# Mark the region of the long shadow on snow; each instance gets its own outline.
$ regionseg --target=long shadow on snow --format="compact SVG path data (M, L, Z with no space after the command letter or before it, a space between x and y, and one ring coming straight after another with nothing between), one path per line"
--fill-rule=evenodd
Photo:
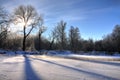
M98 63L108 65L115 66L119 67L117 66L120 66L120 63L118 63L114 61L113 62L109 61L104 61L100 60L102 61L98 60L91 60L87 59L89 60L83 59L79 59L68 57L63 57L66 59L67 58L68 59L79 60L87 62Z
M61 64L50 61L41 59L32 58L32 59L37 60L38 60L51 64L63 67L64 68L75 71L85 73L83 74L87 74L93 76L93 77L98 76L98 79L100 77L105 79L108 80L120 80L115 78L114 78L100 74L99 74L92 72L86 71L76 68L68 66Z
M92 60L86 60L80 59L78 60L89 62L98 63L108 65L115 66L119 67L117 66L120 66L120 63L114 62L115 61L112 62L108 61L104 61Z
M30 59L25 55L24 54L25 62L25 68L24 66L25 70L25 79L23 80L43 80L41 79L40 78L35 72L32 67L31 62L30 64Z

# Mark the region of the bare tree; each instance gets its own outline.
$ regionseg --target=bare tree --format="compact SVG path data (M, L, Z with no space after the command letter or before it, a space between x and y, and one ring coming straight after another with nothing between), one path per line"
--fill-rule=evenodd
M10 22L10 20L8 12L2 7L0 7L0 45L3 49L3 44L5 47L6 38L7 40L8 29Z
M117 50L116 51L120 52L120 25L116 25L111 35L112 37L111 36L112 40L112 44L114 41L114 47L115 45Z
M39 46L39 50L41 50L41 38L42 34L46 31L46 27L42 25L44 24L44 22L42 17L40 15L38 19L37 22L38 20L38 26L37 24L38 28L38 34Z
M21 46L22 36L20 36L20 35L16 33L10 32L8 35L7 39L7 43L6 46L7 44L7 49L16 50L20 50L22 45Z
M50 43L49 44L49 48L50 50L53 49L53 45L55 41L58 37L58 34L55 33L57 33L56 30L56 26L51 32L50 36L49 34L49 39Z
M75 29L72 25L69 31L69 36L70 46L72 51L76 52L80 46L79 44L80 38L79 28L76 27Z
M37 13L34 7L30 5L25 6L23 5L22 5L18 7L14 10L14 23L17 24L21 23L22 24L21 27L23 27L23 44L22 42L23 46L22 48L24 52L26 48L26 40L29 35L33 29L34 28L36 27L37 23Z
M60 50L64 50L66 47L66 39L67 41L66 36L65 30L66 28L66 22L62 21L60 21L56 27L56 33L54 34L58 35L57 40L59 44L59 48Z

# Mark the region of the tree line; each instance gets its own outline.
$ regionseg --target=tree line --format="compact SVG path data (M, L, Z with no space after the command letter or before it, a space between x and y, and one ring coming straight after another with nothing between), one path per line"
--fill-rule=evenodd
M85 40L81 37L80 31L78 27L71 26L68 32L69 33L66 33L66 29L67 23L63 21L58 22L56 26L53 28L49 34L49 38L46 38L43 34L47 29L44 25L44 20L43 18L37 11L33 6L29 5L25 6L26 5L21 5L14 9L13 13L9 14L3 7L0 7L0 47L1 49L16 50L24 50L22 51L29 50L50 50L70 50L74 52L81 51L99 51L116 52L120 52L120 25L116 25L111 33L105 36L103 39L95 41L93 39ZM20 26L22 29L22 31L17 33L15 32L14 34L13 32L9 30L9 28L11 25L12 23L15 27L17 23L18 24L22 24ZM35 28L36 30L36 35L33 36L31 33Z

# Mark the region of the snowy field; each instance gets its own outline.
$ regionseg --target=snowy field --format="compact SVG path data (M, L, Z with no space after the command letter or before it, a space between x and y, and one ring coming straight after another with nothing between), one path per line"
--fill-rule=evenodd
M109 61L120 61L120 56L104 56L90 55L80 55L74 54L71 54L67 55L54 55L55 58L55 56L58 57L67 58L71 59L84 60L96 60Z
M54 57L38 55L26 55L8 56L4 56L0 55L0 80L120 80L120 61L103 61L85 60L79 60L69 59Z
M58 57L67 58L81 60L96 60L109 61L120 61L120 55L118 52L116 55L116 53L113 55L106 55L104 54L103 56L103 53L99 54L100 55L96 54L98 55L92 54L91 56L91 53L87 53L87 55L75 54L71 53L73 52L67 51L61 51L63 52L59 51L49 51L47 55L49 56Z

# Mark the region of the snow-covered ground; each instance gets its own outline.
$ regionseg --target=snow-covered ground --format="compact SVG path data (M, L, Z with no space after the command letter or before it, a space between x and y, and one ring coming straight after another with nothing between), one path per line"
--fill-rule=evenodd
M111 61L120 61L120 56L100 56L94 55L96 56L92 55L80 55L74 54L70 54L68 55L54 55L54 58L56 56L57 57L68 58L82 60L80 59L85 60L98 60Z
M73 59L77 59L82 60L80 59L85 60L98 60L111 61L120 61L120 55L115 53L115 55L104 55L106 54L102 55L91 55L87 54L87 55L73 54L72 52L68 51L49 51L47 55L56 57L69 58Z
M30 54L34 55L38 54L36 55L44 54L50 56L57 57L68 58L82 60L80 59L85 60L97 60L112 61L120 61L120 54L119 53L115 53L112 55L108 55L104 53L97 53L97 54L94 52L93 51L91 56L91 53L84 53L84 55L78 54L74 54L73 52L69 51L54 51L50 50L52 51L42 50L41 53L37 51L31 51L33 52L29 51L26 52L22 51L14 51L0 50L0 56L2 52L2 55L11 56L25 54Z
M1 55L0 68L0 80L120 80L120 62L118 61L103 61L85 60L81 60L67 59L54 57L38 55L18 55L16 56L8 56L2 57Z
M34 54L38 54L40 53L35 51L33 52L15 51L0 50L0 80L120 80L120 75L119 77L120 69L120 54L119 56L117 52L117 55L109 56L111 55L92 55L86 54L88 55L83 55L73 54L72 52L68 51L42 51L48 55L33 55ZM30 55L31 53L32 55ZM27 55L24 55L25 54ZM70 59L67 59L68 58Z

